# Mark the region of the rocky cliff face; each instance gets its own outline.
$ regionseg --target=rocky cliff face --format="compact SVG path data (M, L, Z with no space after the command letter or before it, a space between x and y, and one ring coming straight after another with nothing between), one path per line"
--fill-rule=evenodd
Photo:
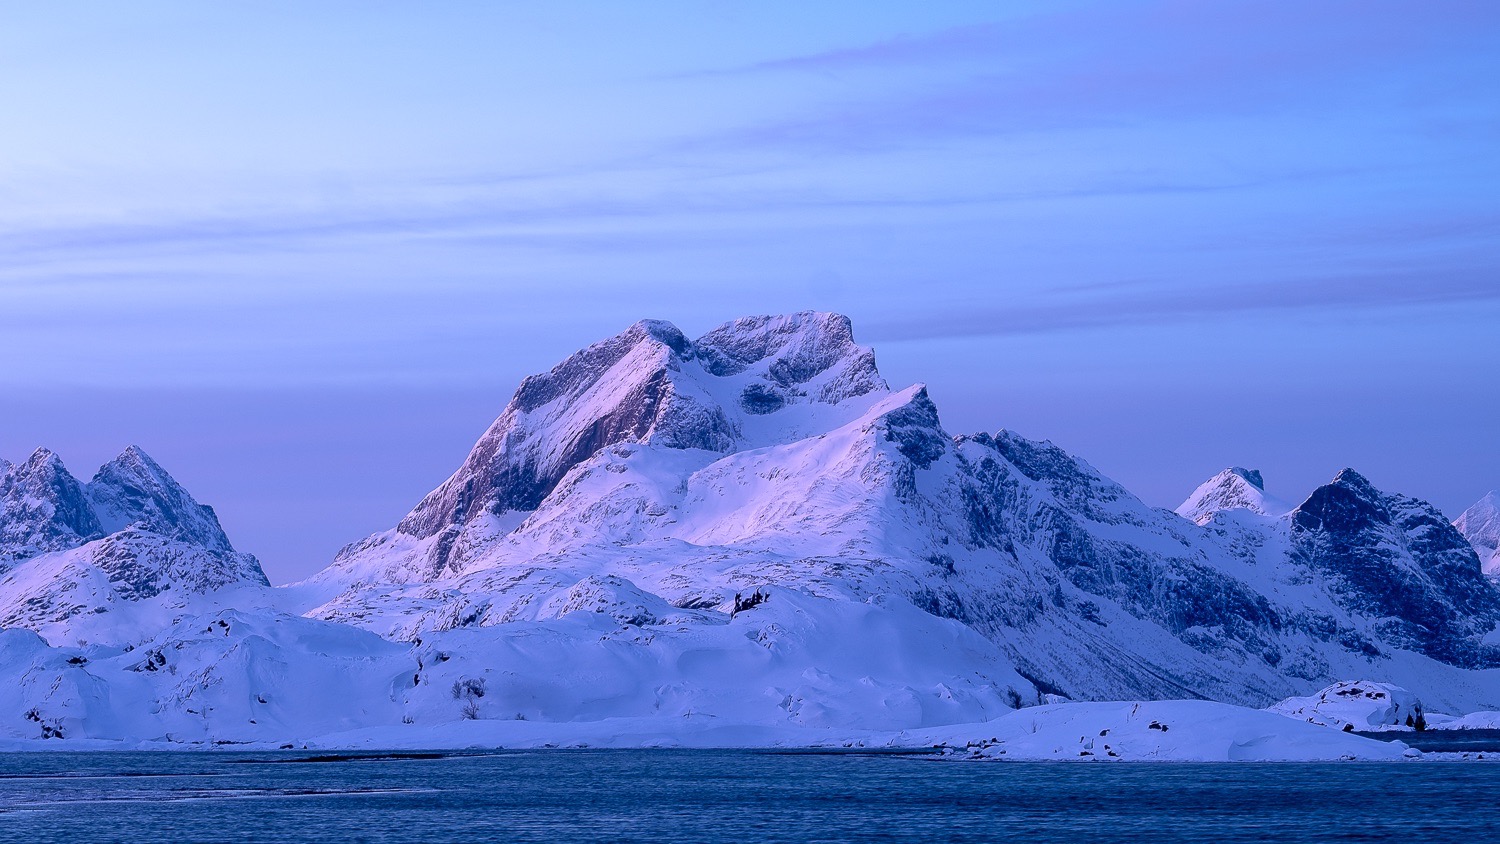
M1290 514L1293 560L1328 577L1331 597L1348 612L1378 620L1375 629L1386 645L1417 651L1442 661L1473 668L1500 666L1500 649L1478 641L1500 622L1500 594L1483 575L1477 555L1463 537L1433 506L1401 495L1382 493L1356 472L1346 469Z

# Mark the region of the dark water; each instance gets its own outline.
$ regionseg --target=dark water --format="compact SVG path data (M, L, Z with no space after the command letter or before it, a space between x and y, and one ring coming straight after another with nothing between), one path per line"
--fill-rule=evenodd
M1486 729L1482 730L1430 730L1423 732L1361 732L1357 735L1386 741L1399 741L1423 751L1481 754L1493 754L1500 760L1500 730Z
M1148 842L1337 841L1472 842L1500 838L1500 766L1483 763L1333 764L1218 764L957 763L910 757L659 750L655 751L546 751L407 758L308 761L310 754L160 753L0 755L0 841L611 841L616 842L907 841Z

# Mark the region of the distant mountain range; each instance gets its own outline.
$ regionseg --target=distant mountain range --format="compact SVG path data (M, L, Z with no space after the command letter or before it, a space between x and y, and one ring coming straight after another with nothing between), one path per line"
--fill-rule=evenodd
M0 627L0 729L25 738L51 734L143 741L272 741L344 731L504 718L577 723L605 718L718 719L720 723L903 729L982 720L1042 700L1203 698L1259 707L1354 677L1414 689L1432 712L1500 708L1500 592L1486 575L1500 569L1500 500L1491 494L1451 524L1429 504L1377 488L1347 468L1297 505L1274 498L1257 471L1229 468L1200 486L1175 512L1149 507L1077 457L1006 431L952 436L922 385L891 390L842 315L802 313L736 320L693 340L668 323L645 320L525 381L458 470L391 529L346 546L327 569L299 585L270 588L254 557L234 551L215 517L139 449L131 448L81 484L45 449L18 465L0 463Z

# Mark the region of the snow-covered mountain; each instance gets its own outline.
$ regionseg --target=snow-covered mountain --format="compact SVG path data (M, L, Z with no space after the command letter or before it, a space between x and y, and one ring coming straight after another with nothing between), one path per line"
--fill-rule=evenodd
M1279 516L1293 509L1292 505L1266 493L1260 471L1233 467L1221 472L1198 487L1174 512L1200 525L1206 524L1218 513L1230 510L1243 509L1260 515Z
M682 608L731 608L736 594L772 584L843 601L895 594L936 616L958 620L987 637L1039 688L1077 698L1205 697L1259 705L1315 690L1340 677L1365 676L1420 687L1448 683L1453 695L1424 691L1429 699L1461 709L1500 699L1494 678L1467 671L1500 664L1500 651L1484 639L1500 620L1500 601L1460 537L1426 504L1380 492L1347 470L1295 508L1267 495L1259 473L1231 468L1202 486L1176 514L1152 508L1062 449L1005 432L952 437L924 388L889 390L843 316L806 313L735 321L692 341L666 323L643 322L527 380L460 469L393 529L350 546L311 584L329 597L310 614L406 640L434 631L543 618L567 592L604 576Z
M1491 491L1459 516L1453 523L1455 527L1469 542L1481 560L1482 568L1490 578L1500 580L1500 492Z
M0 634L13 689L0 682L0 723L19 736L40 733L201 741L270 741L353 730L428 729L465 719L576 723L638 718L665 736L724 724L769 729L914 729L975 722L1045 700L1204 698L1259 707L1354 677L1410 688L1440 712L1500 708L1500 597L1465 538L1428 504L1381 491L1348 469L1294 507L1268 494L1259 472L1231 468L1204 483L1176 513L1148 506L1073 454L1007 431L953 436L924 386L890 389L842 315L802 313L736 320L693 340L667 322L643 321L525 381L455 473L392 528L345 547L327 569L303 583L271 590L251 558L233 551L214 517L135 449L81 485L44 451L0 476L0 624L35 629Z
M141 449L132 446L101 468L87 484L79 484L54 453L40 448L20 465L7 464L0 473L0 625L66 634L76 627L104 631L127 624L124 617L140 615L146 603L158 609L181 608L203 595L232 586L269 586L255 557L234 551L211 508L198 503Z

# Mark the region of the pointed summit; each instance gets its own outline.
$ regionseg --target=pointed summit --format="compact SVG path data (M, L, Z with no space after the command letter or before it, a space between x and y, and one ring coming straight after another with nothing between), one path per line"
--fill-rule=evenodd
M1200 525L1208 523L1218 513L1231 510L1247 510L1261 515L1279 516L1291 509L1287 503L1267 494L1264 489L1264 482L1260 471L1233 467L1222 471L1198 487L1174 512Z
M1379 492L1368 479L1352 468L1343 468L1330 483L1341 485L1364 492Z
M1291 513L1294 522L1305 529L1359 530L1370 524L1391 522L1392 518L1389 498L1353 468L1344 468L1328 483L1318 488Z
M86 494L104 530L111 533L133 526L215 551L233 551L212 509L199 503L140 447L132 445L98 471L87 486Z
M103 534L98 520L86 500L82 487L53 452L40 447L23 464L9 468L0 487L0 561L12 560L76 546Z
M1466 538L1479 556L1483 570L1492 579L1500 578L1500 491L1491 491L1461 514L1452 524Z

